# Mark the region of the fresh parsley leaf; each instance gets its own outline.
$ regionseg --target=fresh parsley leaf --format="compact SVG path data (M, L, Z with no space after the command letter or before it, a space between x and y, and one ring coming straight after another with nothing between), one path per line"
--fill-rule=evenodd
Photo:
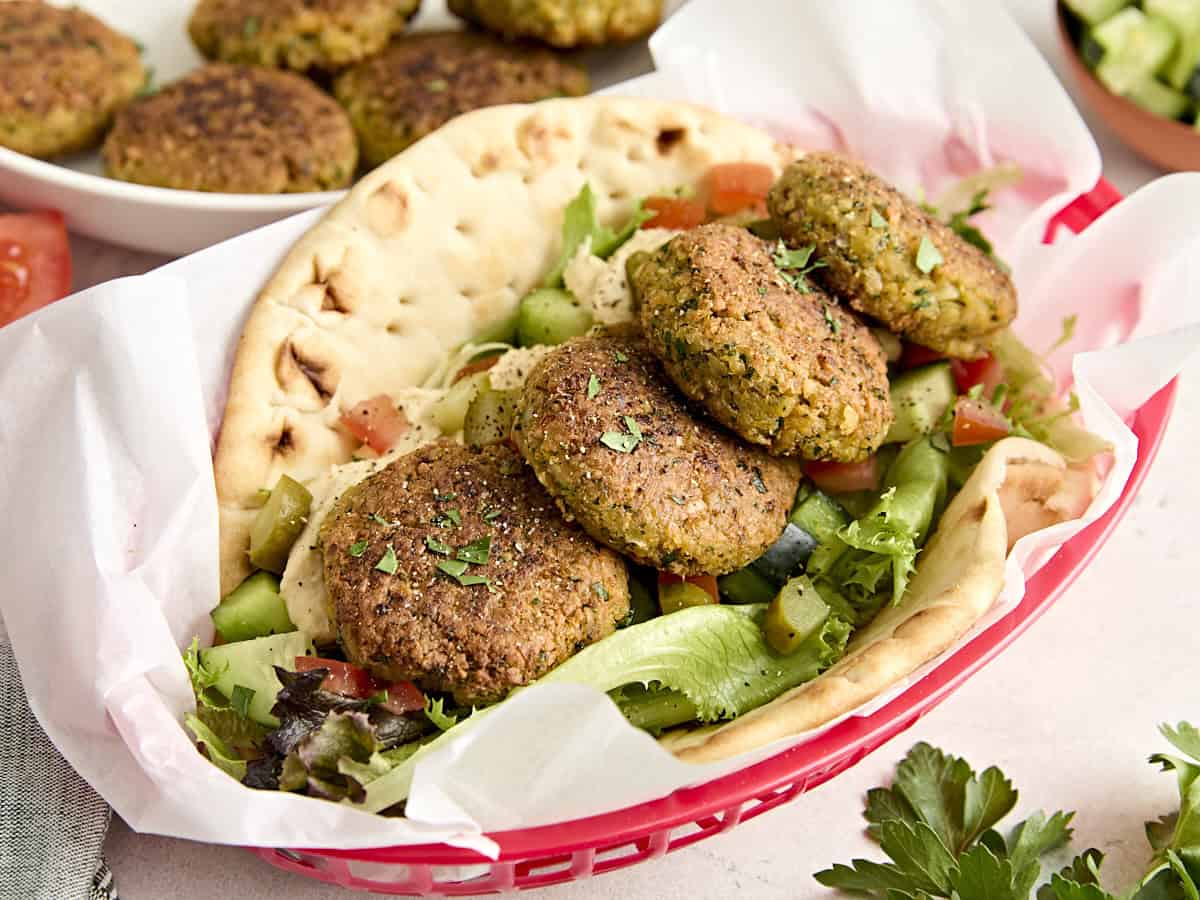
M362 557L365 553L368 547L368 542L365 540L359 540L353 544L348 548L348 552L351 557L358 558Z
M998 857L983 845L975 845L960 856L949 880L954 896L960 900L1028 900L1028 891L1021 895L1013 883L1013 868L1010 860Z
M432 536L427 536L425 542L428 549L433 552L445 556L450 556L453 552L453 548L449 545Z
M456 579L458 579L466 573L469 567L467 562L455 559L448 559L437 562L437 568L444 573Z
M630 453L635 449L639 442L636 438L629 434L625 434L617 432L610 431L602 434L600 438L600 442L612 450L623 453Z
M1048 818L1038 809L1015 827L1004 845L1006 853L1012 863L1013 881L1023 897L1027 897L1041 873L1040 857L1067 844L1072 833L1069 825L1074 813L1056 812Z
M460 585L465 586L486 585L490 587L490 582L488 577L474 574L468 574L458 578Z
M564 212L563 241L559 257L554 266L541 285L548 288L560 287L566 267L582 245L590 238L592 254L604 259L610 256L631 237L640 225L655 215L653 211L646 210L640 200L631 217L619 230L615 231L598 223L595 207L595 196L589 184L585 183L577 196L569 203Z
M593 582L591 586L593 592L603 600L607 601L609 598L609 593L602 582Z
M824 886L852 893L865 893L877 896L900 897L907 898L913 896L910 878L895 865L875 862L863 859L854 859L850 865L837 864L814 875L815 879Z
M248 716L251 703L255 695L255 690L239 684L234 686L230 699L230 703L233 709L243 716Z
M882 823L880 830L880 847L908 877L913 889L932 895L949 896L955 867L955 859L934 831L922 821L914 824L898 820L890 820Z
M624 415L623 420L629 432L636 440L641 441L643 436L639 426L635 419L632 416Z
M395 573L398 567L398 560L392 544L388 544L382 558L375 564L375 569L389 575Z
M937 266L944 262L943 256L927 235L923 235L916 255L916 267L924 274L929 274Z
M787 248L783 241L779 240L771 257L782 277L791 287L802 293L811 293L806 277L810 272L827 264L822 261L809 262L816 247L811 245L792 249Z
M601 386L599 378L594 373L589 376L586 393L588 400L594 399L599 394Z
M491 542L491 537L484 537L471 542L458 550L456 559L478 565L483 565L487 563L489 558Z

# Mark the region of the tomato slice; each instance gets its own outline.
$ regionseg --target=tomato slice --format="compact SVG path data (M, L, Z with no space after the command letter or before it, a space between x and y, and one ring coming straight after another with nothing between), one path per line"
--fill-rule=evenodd
M410 426L404 413L397 409L393 401L386 395L379 395L357 404L348 411L343 413L340 420L343 426L360 441L379 453L388 452L408 431Z
M685 581L703 589L712 597L714 602L719 602L719 594L716 576L710 575L702 575L682 576L666 571L659 571L658 576L659 585L681 582Z
M922 366L927 364L945 359L944 354L922 345L909 342L905 342L900 362L901 369L905 370Z
M959 397L956 402L951 440L952 445L958 447L975 445L992 442L1008 435L1009 425L1003 414L989 404L967 397Z
M388 696L379 705L390 712L400 715L421 710L425 708L425 697L418 687L411 681L398 681L388 684L384 689Z
M0 327L67 295L71 286L71 260L67 233L62 214L54 211L0 215Z
M378 690L378 686L371 674L361 667L337 660L307 656L298 656L295 660L295 671L306 672L318 669L327 669L329 673L320 686L322 690L358 699L363 699L373 696Z
M954 359L950 361L951 367L959 392L964 394L977 385L983 385L983 397L991 398L995 389L1003 380L1003 371L999 361L990 354L978 360L969 361Z
M715 215L729 215L753 207L764 206L769 190L775 179L774 171L766 165L751 163L731 163L717 165L711 168L706 176L705 182L708 194L708 206Z
M663 228L678 230L687 230L705 223L707 214L703 203L693 199L669 197L649 197L644 202L644 208L655 212L654 216L642 224L642 229Z
M865 460L853 463L827 462L807 462L804 466L804 472L822 492L834 494L868 490L874 490L878 487L881 475L879 461L875 454Z
M488 370L498 362L502 353L498 351L494 353L471 362L461 368L454 376L452 383L456 383L462 379L481 372Z

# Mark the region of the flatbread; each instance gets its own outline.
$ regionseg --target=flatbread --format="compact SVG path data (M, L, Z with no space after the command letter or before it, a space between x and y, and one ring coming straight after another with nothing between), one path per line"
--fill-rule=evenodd
M1060 454L1042 444L1021 438L1008 438L993 446L943 514L936 531L918 560L917 570L900 605L884 609L870 624L855 633L844 657L823 674L724 725L673 731L662 736L661 742L682 760L698 763L717 761L820 726L868 702L952 646L991 608L1003 586L1006 556L1014 543L1028 532L1081 515L1095 490L1089 470L1070 468Z
M256 492L273 486L282 473L306 481L351 458L356 443L336 425L341 412L360 401L420 384L448 352L467 341L500 332L514 319L519 299L542 279L560 248L563 209L587 181L593 187L601 220L612 225L628 216L637 198L695 184L715 162L757 161L780 171L797 153L760 130L702 108L653 100L591 97L485 109L461 116L368 175L295 246L257 299L239 344L214 465L220 508L221 594L231 591L250 571L247 553Z

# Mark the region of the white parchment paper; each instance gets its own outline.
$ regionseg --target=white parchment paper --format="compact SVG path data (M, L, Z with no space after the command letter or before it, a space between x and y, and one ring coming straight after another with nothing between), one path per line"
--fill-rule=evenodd
M206 615L217 599L216 507L210 456L237 334L254 296L288 248L320 215L319 210L267 227L145 275L96 287L0 331L0 609L13 641L33 709L63 754L136 830L220 843L337 848L443 841L495 854L485 831L555 822L642 802L746 765L795 744L801 737L716 766L686 767L626 723L604 696L582 686L558 685L526 691L417 767L406 820L385 819L323 801L244 788L202 759L178 722L193 702L178 648L211 629ZM1119 495L1136 456L1136 440L1121 421L1171 378L1199 343L1200 174L1165 178L1123 202L1083 235L1048 249L1037 244L1051 215L1097 181L1100 163L1094 144L1057 82L1018 30L999 10L941 0L884 0L802 5L776 0L731 6L721 0L694 0L651 42L661 72L625 85L622 92L706 102L809 147L837 147L858 155L910 192L923 185L933 198L956 179L980 168L1015 160L1026 174L1019 185L1001 193L981 223L1014 269L1021 293L1020 333L1038 349L1053 342L1063 316L1077 312L1080 329L1053 359L1064 375L1074 377L1086 424L1115 445L1114 465L1085 519L1028 537L1015 548L993 620L1020 599L1026 577L1065 539L1106 510Z

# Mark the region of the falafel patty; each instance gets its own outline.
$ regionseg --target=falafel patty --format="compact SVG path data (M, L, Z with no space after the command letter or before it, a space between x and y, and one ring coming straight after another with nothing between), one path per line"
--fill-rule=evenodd
M420 7L420 0L200 0L188 23L188 31L197 49L209 59L286 68L302 72L312 69L332 70L354 63L382 49L391 37L402 32Z
M292 73L258 67L213 63L193 72L154 95L141 99L122 110L102 149L108 175L126 181L178 189L240 193L279 193L328 190L344 187L352 180L357 161L357 147L351 123L339 105L304 77Z
M546 489L594 538L641 563L682 575L728 573L758 558L781 535L799 483L800 465L744 444L727 431L693 415L636 329L621 326L568 341L543 358L528 376L514 427L513 438Z
M815 253L827 266L816 274L829 290L846 300L854 309L879 320L891 330L915 342L954 357L975 358L985 353L991 340L1016 317L1017 293L1010 278L991 258L856 161L831 153L811 153L791 164L769 192L768 209L790 247L815 245Z
M611 634L630 612L626 566L616 554L595 544L579 527L565 521L519 456L505 443L472 450L445 438L402 457L345 493L321 528L326 587L347 657L385 680L413 680L427 690L451 692L459 705L491 703L541 676L585 646Z
M630 265L631 281L647 341L681 391L704 407L711 416L750 442L769 448L772 453L848 462L865 458L880 446L892 421L885 354L869 329L813 285L804 294L785 280L773 260L771 245L742 228L712 223L680 234L654 253Z
M413 34L399 39L381 53L342 73L335 82L334 94L346 108L360 138L365 160L372 165L379 165L456 116L478 108L509 103L524 103L561 95L577 96L587 93L590 85L586 71L543 49L509 46L482 34L458 31Z
M569 48L627 41L649 34L659 24L662 14L662 0L448 0L452 12L470 22L509 39L533 39L560 48Z
M144 84L146 75L136 43L79 8L60 8L36 0L12 0L0 4L0 145L30 156L48 158L91 148L100 142L116 111L130 101Z

